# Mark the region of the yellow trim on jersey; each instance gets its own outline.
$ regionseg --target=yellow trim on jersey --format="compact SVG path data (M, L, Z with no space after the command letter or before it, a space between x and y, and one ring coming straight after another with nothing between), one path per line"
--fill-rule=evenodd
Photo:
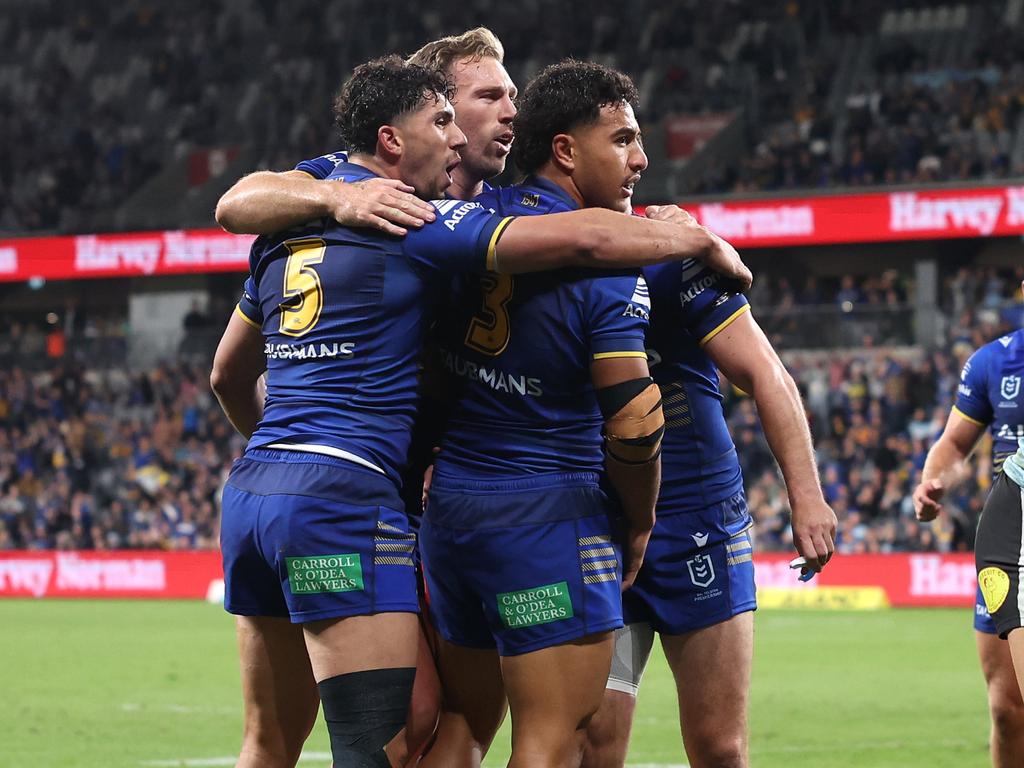
M613 358L637 358L635 357L647 358L648 356L645 351L617 351L613 352L594 353L593 358L595 360Z
M742 314L750 310L750 305L746 304L734 312L725 320L700 340L699 344L702 348L706 344L726 328Z
M256 329L262 332L262 327L250 318L244 314L244 313L241 309L240 305L236 304L235 311L247 324Z
M486 256L486 270L498 273L496 247L498 242L502 234L507 227L516 217L505 217L498 225L493 232L488 245Z
M969 416L962 411L954 405L951 410L965 420L971 423L981 427L987 427L988 425L976 419Z

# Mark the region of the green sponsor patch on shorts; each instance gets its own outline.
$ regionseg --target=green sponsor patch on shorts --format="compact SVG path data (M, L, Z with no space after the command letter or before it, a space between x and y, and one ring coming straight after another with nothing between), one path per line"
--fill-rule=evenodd
M286 557L289 585L293 594L306 594L333 593L360 590L364 588L360 554L341 554L293 557Z
M574 613L567 582L563 581L558 583L511 592L497 594L498 611L503 624L508 628L519 628L533 626L573 618Z

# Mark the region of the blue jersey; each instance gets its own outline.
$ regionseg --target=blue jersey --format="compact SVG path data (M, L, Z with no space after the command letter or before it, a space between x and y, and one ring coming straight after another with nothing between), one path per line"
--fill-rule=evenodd
M603 467L602 419L590 379L590 362L605 357L646 356L644 341L650 303L642 276L637 271L607 272L568 269L539 274L467 276L440 327L441 362L453 381L455 404L435 467L438 473L470 479L511 478L533 475L581 472L599 473ZM579 207L559 186L542 179L529 179L522 184L485 193L475 199L501 215L537 215L571 210Z
M1024 437L1024 392L1021 387L1024 376L1024 330L1018 330L980 348L968 359L961 373L961 380L953 410L976 425L989 427L992 437L992 460L994 473L998 473L1005 459L1017 450L1018 438Z
M337 151L332 153L327 154L314 158L304 160L297 164L294 170L302 171L319 180L327 179L335 170L339 166L346 163L348 159L347 152L343 151Z
M424 332L432 318L434 301L446 291L453 272L484 268L492 257L497 239L511 218L498 217L474 202L437 201L437 220L398 239L370 229L354 229L326 221L255 241L250 258L250 275L237 311L263 332L268 370L268 390L263 417L249 443L249 449L287 444L330 453L379 469L397 483L406 458L417 399L419 358ZM374 177L362 166L342 162L330 178L350 182Z
M743 490L743 480L737 453L724 416L717 368L701 347L750 308L744 296L729 291L718 274L693 259L645 268L643 272L651 293L653 309L647 340L652 375L662 391L666 427L662 452L662 483L658 505L658 515L700 511L729 499Z

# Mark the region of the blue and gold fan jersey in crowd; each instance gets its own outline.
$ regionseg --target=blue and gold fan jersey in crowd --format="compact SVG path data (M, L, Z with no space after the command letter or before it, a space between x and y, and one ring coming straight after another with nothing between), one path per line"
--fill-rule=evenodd
M590 381L590 362L606 357L646 357L644 337L651 303L640 271L595 271L567 269L540 274L522 275L466 275L459 290L460 297L441 320L439 337L443 367L453 382L455 403L434 472L466 478L510 478L547 473L600 472L603 465L602 419ZM553 182L533 177L522 184L486 192L475 199L502 216L536 215L573 210L579 206Z
M997 476L1005 460L1016 451L1018 438L1024 437L1024 393L1021 385L1024 378L1024 330L1018 330L978 349L964 365L953 411L979 427L988 427L992 437L992 473ZM979 585L977 590L974 622L975 630L988 634L997 634L997 628L988 610Z
M1024 330L1018 330L981 347L968 359L963 368L953 411L976 425L989 428L992 438L992 466L994 474L998 474L1005 459L1016 451L1018 438L1024 437L1024 390L1021 383L1024 378Z
M310 446L382 472L398 484L417 402L418 366L423 337L439 294L446 293L451 274L466 270L484 270L501 232L511 219L496 216L475 202L437 201L438 219L400 239L369 229L355 229L324 221L253 243L249 278L238 311L265 334L268 386L264 415L249 443L249 449L281 445ZM374 177L372 173L358 164L339 163L330 176L339 182L353 182Z

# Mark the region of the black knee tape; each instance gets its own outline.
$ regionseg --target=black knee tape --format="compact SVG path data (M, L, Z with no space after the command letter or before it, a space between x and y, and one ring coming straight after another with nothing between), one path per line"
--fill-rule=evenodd
M394 668L365 671L336 676L320 682L318 687L330 738L334 768L391 768L383 749L404 726L411 697L416 668Z

